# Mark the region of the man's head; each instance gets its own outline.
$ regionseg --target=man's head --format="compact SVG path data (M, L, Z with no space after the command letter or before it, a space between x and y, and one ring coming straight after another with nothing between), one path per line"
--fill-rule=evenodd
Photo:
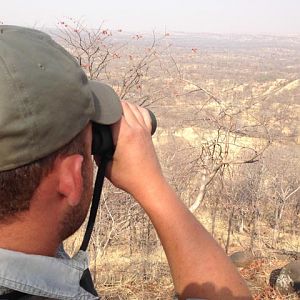
M43 202L42 197L49 197L49 188L55 189L58 196L66 201L62 207L71 222L66 222L61 229L61 237L64 238L77 229L78 225L75 221L82 222L87 211L89 202L84 199L91 196L92 169L91 152L91 133L90 122L108 125L114 123L120 119L122 110L118 96L110 87L99 82L89 81L86 76L72 56L47 35L39 31L15 26L0 26L0 223L11 222L15 216L21 215L32 207L42 210L40 203L44 203L45 209L50 208L51 202Z

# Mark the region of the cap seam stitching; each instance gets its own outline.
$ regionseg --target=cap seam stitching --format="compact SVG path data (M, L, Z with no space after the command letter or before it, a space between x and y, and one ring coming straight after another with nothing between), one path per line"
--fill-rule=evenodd
M20 95L21 91L19 84L17 84L16 79L11 72L9 67L5 60L4 59L2 55L1 58L7 71L7 73L11 79L11 83L10 84L18 90L18 93L15 93L15 97L19 100L19 103L22 103L23 110L19 109L20 114L25 118L27 117L25 116L32 116L33 114L32 110L24 103L24 101ZM35 122L33 118L33 120L32 129L30 133L30 144L34 146L34 137L36 133L37 135L37 127ZM22 91L25 95L27 99L29 99L29 95L23 87ZM16 71L16 67L12 62L11 65L13 67L14 71ZM20 80L19 81L24 87L24 83ZM32 158L31 156L30 161Z

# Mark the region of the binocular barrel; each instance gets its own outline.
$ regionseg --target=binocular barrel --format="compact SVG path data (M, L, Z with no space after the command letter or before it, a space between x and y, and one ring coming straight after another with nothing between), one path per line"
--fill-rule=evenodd
M111 130L109 125L103 125L95 123L92 123L92 155L98 155L102 157L106 156L107 158L111 159L113 155L115 148L113 141ZM155 116L153 112L148 109L146 110L148 110L151 121L152 128L151 129L151 134L152 136L155 132L157 128L157 121Z
M157 120L154 114L151 110L147 109L151 119L151 134L152 136L155 132L157 128Z

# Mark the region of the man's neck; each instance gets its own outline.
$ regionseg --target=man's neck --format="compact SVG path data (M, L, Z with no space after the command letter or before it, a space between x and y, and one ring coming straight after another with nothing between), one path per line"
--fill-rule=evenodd
M46 219L44 223L34 222L30 222L27 220L33 220L32 217L28 217L24 215L14 221L8 223L2 224L0 222L0 248L21 252L28 254L33 254L47 256L55 256L58 247L60 243L57 237L53 234L54 230L51 224L47 224Z

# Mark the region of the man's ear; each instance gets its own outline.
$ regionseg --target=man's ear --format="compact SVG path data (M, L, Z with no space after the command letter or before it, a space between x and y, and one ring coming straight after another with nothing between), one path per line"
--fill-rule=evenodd
M66 157L60 158L58 164L59 164L58 169L59 173L58 177L59 181L58 186L58 191L63 197L67 204L71 206L75 206L79 204L82 195L83 189L83 181L82 172L83 156L78 154L67 156Z

